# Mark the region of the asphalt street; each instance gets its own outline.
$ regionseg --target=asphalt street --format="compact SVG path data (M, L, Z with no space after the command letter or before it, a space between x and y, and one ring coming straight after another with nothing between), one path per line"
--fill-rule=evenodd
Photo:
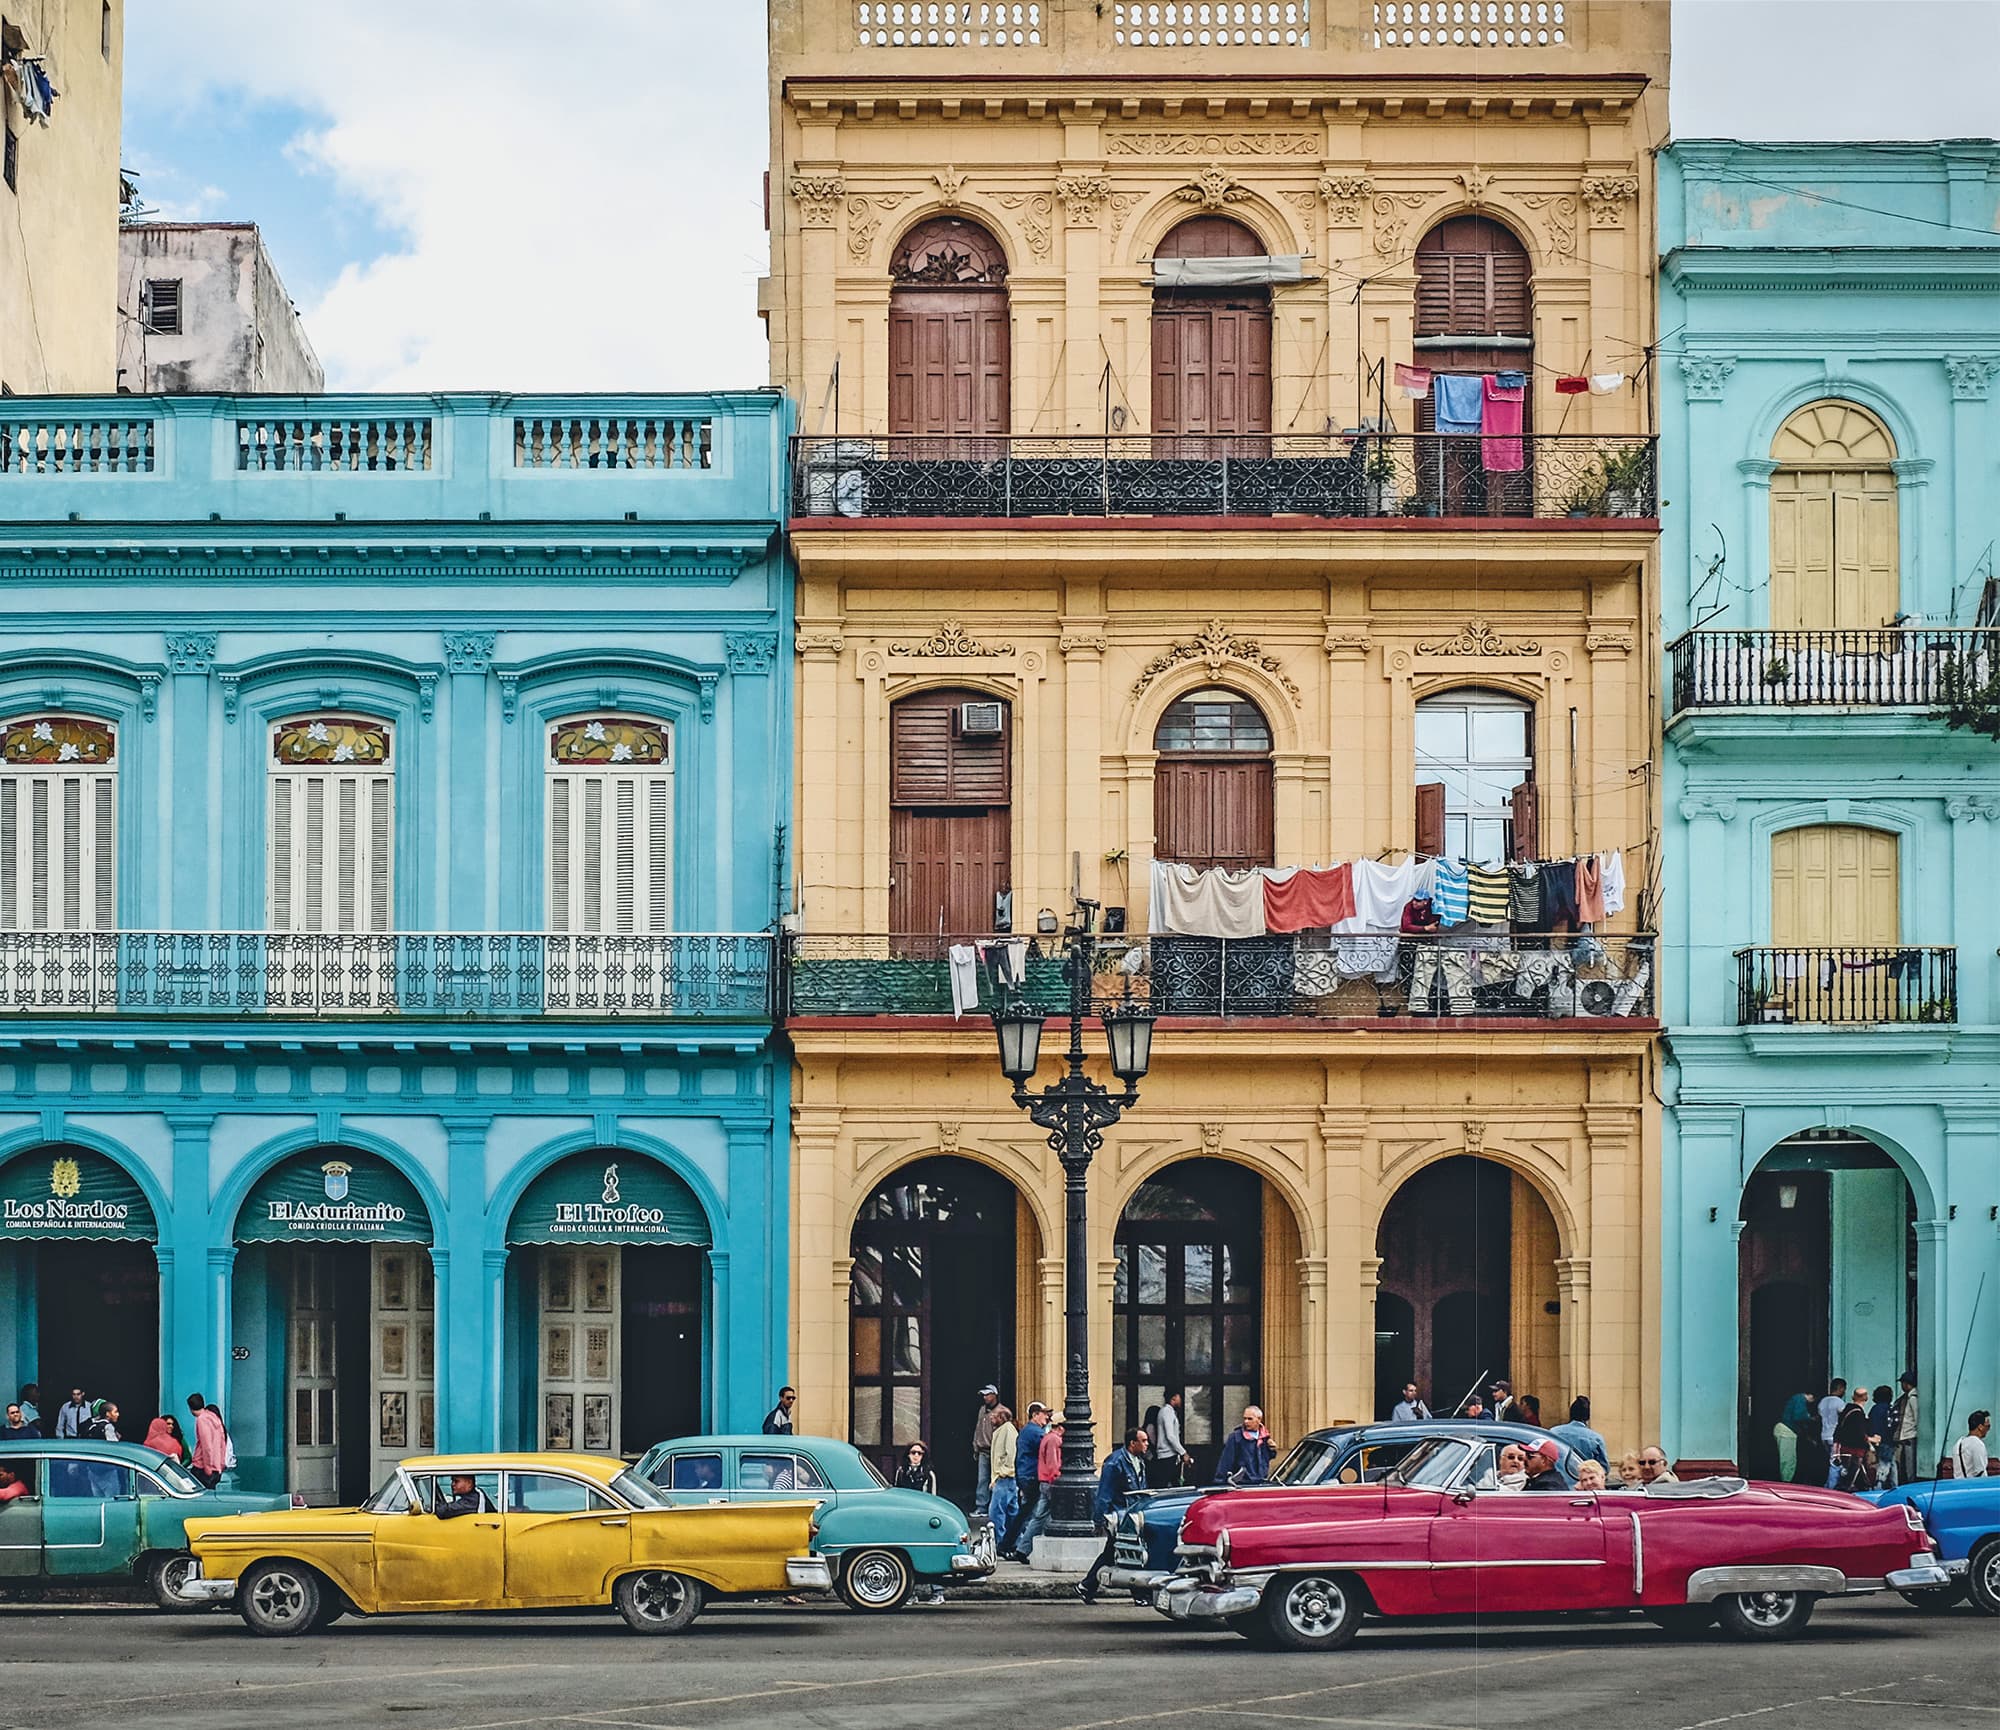
M404 1724L415 1730L670 1730L783 1723L882 1730L991 1721L1050 1730L1190 1730L1229 1718L1246 1726L1323 1725L1401 1730L1583 1730L1710 1730L1744 1721L1759 1730L1818 1730L1827 1723L1896 1722L2000 1730L2000 1625L1965 1609L1929 1618L1888 1597L1820 1609L1802 1642L1752 1648L1712 1635L1689 1644L1636 1621L1505 1626L1370 1626L1344 1654L1262 1654L1232 1635L1185 1631L1133 1605L987 1600L867 1619L833 1606L713 1608L685 1635L641 1638L607 1615L509 1615L351 1620L307 1639L259 1641L225 1612L177 1616L99 1607L0 1607L0 1727L123 1726L142 1719L198 1723L205 1729Z

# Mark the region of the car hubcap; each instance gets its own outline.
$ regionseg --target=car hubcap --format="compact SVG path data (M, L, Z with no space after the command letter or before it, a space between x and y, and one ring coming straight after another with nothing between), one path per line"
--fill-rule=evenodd
M856 1596L872 1604L890 1602L902 1587L901 1569L893 1560L887 1557L872 1556L862 1558L850 1571L851 1586Z
M192 1576L195 1563L190 1556L169 1561L161 1570L160 1579L162 1585L169 1594L177 1594Z
M1996 1548L1986 1558L1982 1571L1982 1583L1984 1594L1990 1603L2000 1604L2000 1548Z
M1338 1588L1328 1581L1314 1578L1302 1581L1291 1587L1286 1597L1285 1611L1288 1622L1301 1634L1313 1637L1324 1637L1337 1630L1344 1608L1344 1600Z
M1741 1603L1745 1618L1759 1627L1774 1627L1782 1625L1792 1613L1795 1600L1791 1594L1775 1592L1762 1592L1743 1596Z
M261 1576L253 1591L253 1602L262 1618L273 1623L287 1623L298 1619L303 1615L306 1595L303 1582L286 1572Z
M678 1577L666 1574L650 1573L641 1576L635 1584L633 1595L635 1606L643 1619L657 1621L668 1620L681 1610L686 1600L686 1589Z

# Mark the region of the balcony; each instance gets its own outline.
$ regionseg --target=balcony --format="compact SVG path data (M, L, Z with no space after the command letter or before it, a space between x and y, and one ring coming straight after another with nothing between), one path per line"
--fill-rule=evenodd
M0 1014L258 1017L581 1018L630 1016L658 1020L768 1021L772 1011L773 939L767 934L688 934L654 935L470 933L23 932L0 932Z
M1127 1003L1145 1004L1161 1017L1369 1024L1395 1020L1644 1021L1653 1015L1654 944L1652 937L1417 938L1307 934L1236 940L1171 936L1100 938L1090 986L1092 1012ZM925 936L799 936L790 943L786 982L787 1014L792 1018L951 1017L953 1008L946 939ZM999 936L973 940L982 948L977 1015L989 1010L1002 990L1060 1014L1070 995L1060 951L1050 941ZM999 951L1011 941L1024 943L1022 981L1010 989L995 982Z
M1733 952L1737 970L1738 1025L1836 1025L1907 1024L1950 1025L1957 1021L1957 960L1955 947L1851 946L1750 947Z
M794 440L793 518L847 520L1094 518L1301 517L1490 526L1497 522L1650 521L1658 515L1655 439L1545 434L1511 439L1429 434L1362 435L1285 433L1234 436L1086 435L990 437L894 436L801 437Z
M2000 629L1937 629L1921 626L1873 630L1689 631L1671 645L1673 712L1725 709L1871 708L1945 710L2000 701Z

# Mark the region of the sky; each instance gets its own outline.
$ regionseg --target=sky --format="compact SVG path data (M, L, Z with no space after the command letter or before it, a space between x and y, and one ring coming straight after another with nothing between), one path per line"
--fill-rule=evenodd
M344 0L320 7L273 0L131 0L126 23L124 162L161 218L257 221L335 389L660 390L757 386L768 373L754 290L767 262L761 199L767 152L762 0ZM1677 0L1671 112L1675 135L1772 139L1991 136L2000 131L2000 0Z

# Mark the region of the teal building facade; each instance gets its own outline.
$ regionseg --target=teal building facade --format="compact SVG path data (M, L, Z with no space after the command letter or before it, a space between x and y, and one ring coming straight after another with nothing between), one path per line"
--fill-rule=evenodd
M246 1482L348 1501L401 1455L434 1447L551 1446L630 1454L673 1432L752 1426L785 1374L789 1208L788 1067L772 1048L776 932L791 785L790 584L778 534L788 408L774 392L665 397L49 398L0 403L0 1329L0 1382L39 1382L47 1415L77 1386L116 1403L129 1436L197 1390L224 1408Z
M2000 622L1994 583L2000 488L2000 152L1991 141L1806 146L1684 140L1661 159L1661 405L1665 638L1663 804L1663 1405L1671 1454L1774 1474L1783 1462L1775 1424L1792 1393L1822 1394L1833 1377L1880 1386L1913 1369L1919 1382L1918 1472L1928 1477L1971 1410L2000 1396L2000 739Z

